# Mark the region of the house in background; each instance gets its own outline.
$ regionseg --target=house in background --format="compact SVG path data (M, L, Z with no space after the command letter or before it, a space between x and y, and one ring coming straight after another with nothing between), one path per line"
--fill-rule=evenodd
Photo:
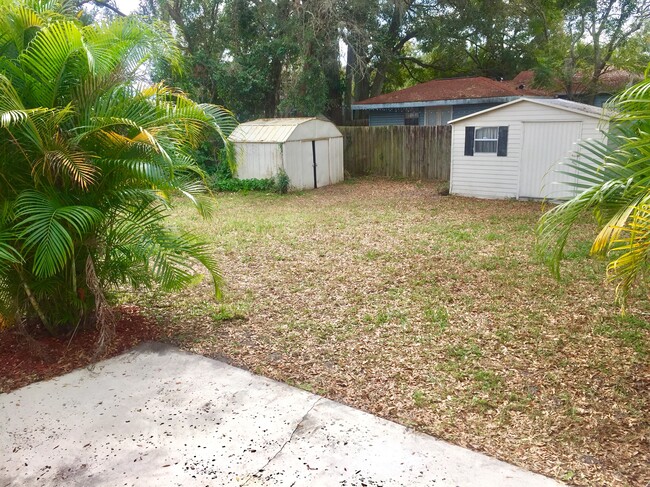
M467 77L463 78L437 79L390 93L384 94L353 104L352 108L356 118L368 118L369 126L402 125L446 125L450 120L459 118L524 97L551 97L552 95L540 90L533 89L521 82L505 81L497 81L484 77Z
M567 165L562 167L557 165L572 155L580 142L589 139L605 140L602 131L606 129L607 113L601 108L562 99L533 99L521 98L514 101L451 121L452 130L450 193L459 195L486 198L565 199L574 195L574 190L565 184L574 180Z
M442 79L434 80L358 102L351 106L356 119L367 118L369 126L402 125L445 125L450 121L525 97L529 98L566 99L568 95L564 86L559 82L545 90L533 88L535 74L531 69L520 73L512 80L498 81L483 77L473 77ZM600 107L615 94L641 80L642 76L622 70L611 69L602 74L595 92L588 93L579 73L575 76L573 84L573 97L580 102Z

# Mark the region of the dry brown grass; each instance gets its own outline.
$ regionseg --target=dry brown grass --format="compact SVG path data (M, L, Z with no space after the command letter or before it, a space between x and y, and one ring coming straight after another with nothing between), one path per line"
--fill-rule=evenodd
M381 180L360 180L307 193L288 195L220 195L215 219L199 222L189 208L182 206L175 211L176 224L213 239L228 287L226 303L212 303L207 281L173 297L142 297L147 309L169 325L170 338L190 350L221 358L261 374L293 384L439 437L576 485L644 485L650 478L648 435L648 318L650 311L645 290L639 290L626 319L619 316L610 285L603 284L603 264L585 259L591 227L583 226L565 264L563 281L557 283L533 257L534 225L541 212L539 203L479 200L437 196L437 184Z

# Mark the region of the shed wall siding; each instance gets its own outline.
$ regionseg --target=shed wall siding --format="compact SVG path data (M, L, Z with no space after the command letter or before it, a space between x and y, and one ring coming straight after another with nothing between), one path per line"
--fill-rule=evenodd
M290 180L290 186L294 189L314 189L314 171L312 145L315 142L317 157L317 178L319 187L342 181L344 176L343 159L343 138L339 130L332 123L319 120L308 120L297 125L285 142L266 142L234 141L235 156L237 163L237 177L241 179L264 178L271 178L276 176L280 168L284 168ZM266 128L263 123L252 124L257 130L256 134L266 136ZM285 127L279 122L269 123L269 127ZM240 130L242 136L246 135L244 129ZM292 140L297 136L300 140Z
M523 102L497 110L453 124L452 141L452 164L450 190L454 194L487 198L519 198L520 177L523 137L523 122L582 122L582 140L601 137L598 127L598 120L590 116L527 102ZM507 157L498 157L494 154L476 154L472 156L464 156L465 126L509 126Z
M538 198L567 199L573 196L575 191L565 183L571 183L576 179L569 175L559 171L560 167L558 163L565 160L577 147L577 143L582 137L582 121L545 122L525 122L523 129L523 145L520 169L520 184L518 193L520 198Z
M235 156L237 164L237 177L241 179L261 178L271 178L282 163L281 144L271 143L235 143Z
M472 156L465 156L464 152L465 136L464 138L465 126L454 126L452 144L452 178L450 184L450 190L455 194L470 196L501 198L510 198L517 197L519 174L519 162L521 154L521 136L522 124L518 122L514 123L502 121L493 125L509 125L507 157L498 157L494 154L483 154L479 153Z
M312 140L324 139L332 137L340 137L341 133L340 132L333 123L321 120L311 120L300 124L295 128L287 140L289 141Z
M289 142L284 145L284 168L290 180L290 185L296 189L304 189L313 188L313 169L310 150L303 153L303 142L296 141L294 142Z
M343 145L343 137L338 137L329 139L330 175L331 184L335 184L343 181L344 177Z

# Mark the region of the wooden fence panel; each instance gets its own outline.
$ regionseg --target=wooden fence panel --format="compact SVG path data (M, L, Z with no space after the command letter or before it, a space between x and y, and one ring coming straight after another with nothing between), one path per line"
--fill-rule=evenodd
M344 161L345 169L351 176L372 175L418 179L426 179L449 180L451 159L451 126L397 126L355 127L345 126L339 128L344 137Z

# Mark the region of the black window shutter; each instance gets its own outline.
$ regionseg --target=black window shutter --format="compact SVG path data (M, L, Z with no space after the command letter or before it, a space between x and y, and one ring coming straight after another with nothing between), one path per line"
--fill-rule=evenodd
M474 145L475 131L475 127L467 126L465 129L465 148L464 155L469 156L474 156Z
M499 126L498 141L497 156L503 157L507 156L508 136L508 126Z

